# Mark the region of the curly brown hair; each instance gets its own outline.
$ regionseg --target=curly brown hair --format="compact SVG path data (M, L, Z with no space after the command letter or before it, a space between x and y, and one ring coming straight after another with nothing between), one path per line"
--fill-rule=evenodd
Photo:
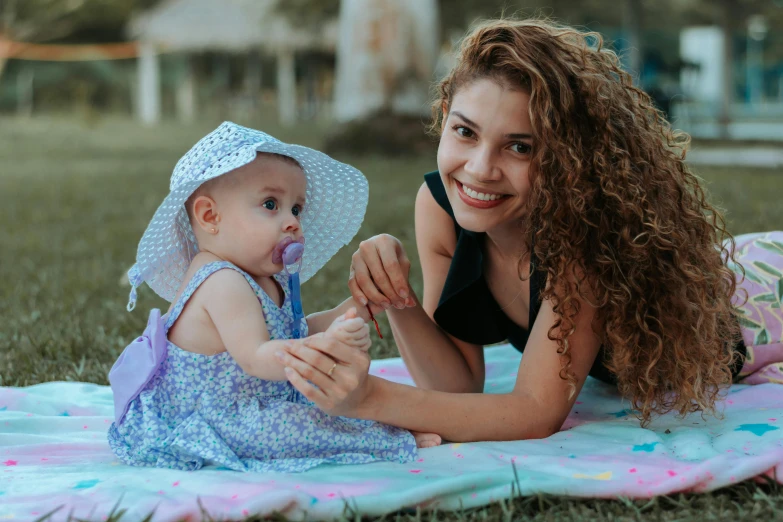
M597 307L608 369L616 376L620 392L630 400L645 425L654 413L700 411L715 413L714 404L724 386L731 382L731 367L737 354L731 349L741 336L732 302L737 283L726 262L734 257L734 241L719 210L710 204L697 176L683 162L691 137L673 129L645 92L634 85L631 75L621 69L616 53L604 48L601 35L537 20L495 20L481 23L462 40L455 68L439 83L433 106L433 130L441 129L443 106L448 108L459 88L484 77L528 93L533 136L530 173L531 194L526 206L524 237L551 282L540 298L552 300L557 321L548 331L562 357L561 377L574 385L569 341L580 306L577 296Z

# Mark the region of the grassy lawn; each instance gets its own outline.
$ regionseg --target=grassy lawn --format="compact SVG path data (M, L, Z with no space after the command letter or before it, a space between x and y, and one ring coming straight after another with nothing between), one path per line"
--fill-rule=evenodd
M0 251L0 386L24 386L56 379L105 383L108 370L125 345L143 330L149 308L168 306L146 286L141 287L136 312L125 312L129 288L122 283L123 275L134 261L137 243L153 213L167 192L170 173L178 157L219 122L198 123L187 128L168 123L150 131L125 121L103 120L86 125L76 120L28 120L0 119ZM654 519L659 520L783 520L783 488L745 483L707 495L681 495L645 501L583 500L560 497L534 497L459 514L441 514L429 519L503 520L512 519L548 520L579 519L618 520ZM422 289L413 233L413 200L424 173L435 168L435 156L415 158L338 157L360 168L370 180L370 206L363 228L352 244L342 250L303 290L306 312L334 306L348 296L346 281L350 257L360 240L387 231L404 241L413 262L413 286ZM783 171L701 167L695 170L706 180L714 201L726 210L732 234L783 228ZM284 130L255 123L281 139L319 147L323 130L316 125ZM397 356L387 324L381 319L385 339L376 343L371 354L376 358ZM418 519L418 515L400 513L397 519Z

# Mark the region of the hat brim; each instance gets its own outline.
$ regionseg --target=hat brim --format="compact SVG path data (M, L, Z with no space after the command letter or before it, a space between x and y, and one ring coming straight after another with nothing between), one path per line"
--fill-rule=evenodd
M353 167L333 159L321 152L299 145L287 144L273 139L244 145L231 153L230 161L219 159L216 168L210 168L197 180L182 183L171 191L158 208L140 241L137 253L137 272L158 295L170 302L174 299L191 261L199 251L184 204L193 192L207 180L232 171L252 161L259 152L278 154L293 158L303 169L307 182L305 210L302 215L302 227L306 242L299 279L304 282L311 278L344 246L357 234L365 215L369 193L368 182L361 172Z

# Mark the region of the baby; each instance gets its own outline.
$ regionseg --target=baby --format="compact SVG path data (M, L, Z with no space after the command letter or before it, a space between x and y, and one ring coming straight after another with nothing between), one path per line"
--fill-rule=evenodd
M417 448L438 445L441 437L431 434L417 434L380 423L326 415L288 383L284 370L275 355L287 341L321 332L357 349L366 350L370 347L369 330L351 298L334 309L303 317L297 286L315 274L359 229L367 204L367 181L359 171L306 147L285 144L263 133L227 122L198 142L178 163L173 172L169 193L155 214L139 244L136 264L128 274L132 287L129 311L135 306L136 289L143 281L172 304L165 316L153 309L145 333L126 348L108 375L114 392L115 418L107 436L114 454L126 464L192 470L211 464L244 471L303 471L323 463L342 464L384 461L408 462L416 457ZM301 268L290 273L283 260ZM338 362L330 361L328 376Z

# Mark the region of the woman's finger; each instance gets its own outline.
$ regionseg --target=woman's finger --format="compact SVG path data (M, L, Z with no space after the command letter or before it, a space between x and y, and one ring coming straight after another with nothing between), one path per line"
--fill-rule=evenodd
M378 250L383 266L392 286L398 297L398 301L404 304L404 300L408 298L410 294L408 279L410 263L401 245L388 242L378 243Z
M285 373L289 382L303 395L308 399L316 404L320 408L325 411L332 408L334 406L328 400L327 396L321 389L316 387L293 368L291 367L286 367Z
M380 251L375 243L366 242L360 245L360 249L365 255L365 262L375 285L394 306L398 308L404 307L404 301L398 294L394 288L384 266L384 262L381 258ZM370 255L371 249L375 251Z
M289 356L291 358L282 363L288 368L293 368L300 375L314 384L327 395L334 389L336 385L334 379L339 367L336 362L331 364L329 369L334 368L331 375L319 368L315 367L304 361L295 357Z
M377 288L368 268L366 264L360 255L355 254L352 264L353 274L353 282L354 280L359 291L369 302L377 304L385 309L391 306L391 301ZM356 293L352 288L352 293L356 299ZM352 287L349 280L349 288Z
M302 341L286 344L286 350L289 355L306 363L326 375L330 370L338 361L333 357L331 357L328 351L320 351L304 345ZM287 365L291 360L286 358L283 362Z
M352 365L356 364L361 365L366 357L366 354L356 349L329 337L323 336L312 336L303 340L303 345L302 350L307 349L315 350L327 355L338 362L348 365Z
M365 306L369 304L369 300L364 293L360 288L358 283L356 279L356 272L352 263L349 274L348 287L353 299Z

